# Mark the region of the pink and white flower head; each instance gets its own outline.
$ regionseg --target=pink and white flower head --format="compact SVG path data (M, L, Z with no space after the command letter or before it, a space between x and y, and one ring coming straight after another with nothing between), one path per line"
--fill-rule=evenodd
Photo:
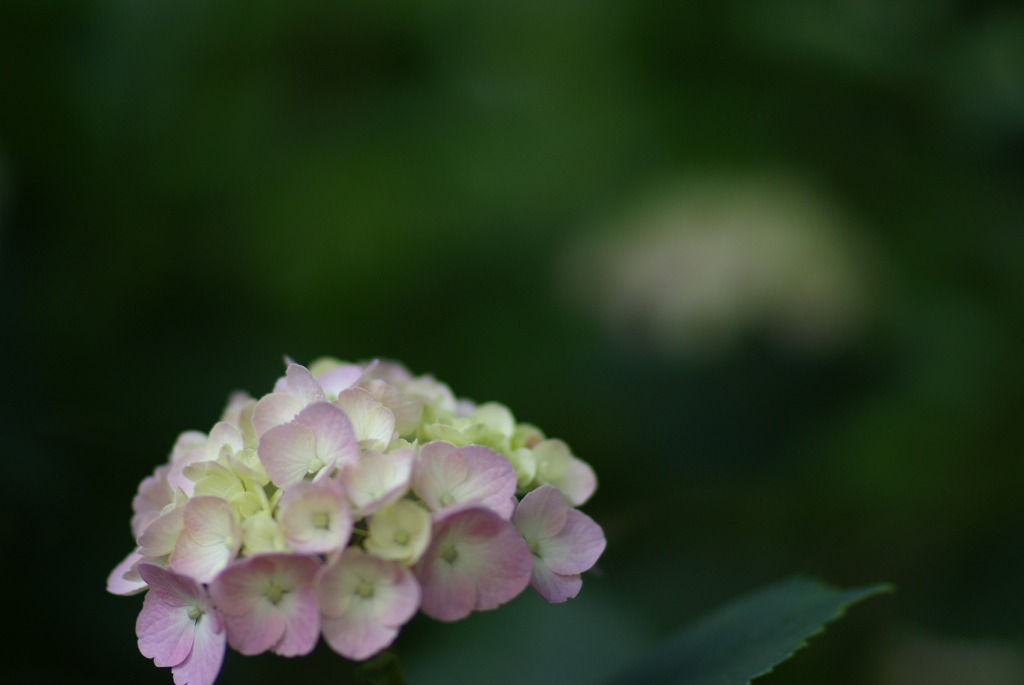
M271 651L288 657L310 653L321 636L341 656L361 661L390 646L417 611L449 623L508 602L530 585L549 601L561 602L579 593L582 577L605 548L601 527L574 508L589 498L597 484L593 471L560 440L549 439L536 427L518 422L508 407L456 398L447 385L388 361L352 365L325 358L306 367L288 360L285 375L261 398L237 392L209 433L182 433L167 460L142 481L132 502L131 530L135 545L107 578L107 591L124 596L147 591L137 626L140 651L160 666L171 667L175 685L211 685L220 671L227 645L246 655Z

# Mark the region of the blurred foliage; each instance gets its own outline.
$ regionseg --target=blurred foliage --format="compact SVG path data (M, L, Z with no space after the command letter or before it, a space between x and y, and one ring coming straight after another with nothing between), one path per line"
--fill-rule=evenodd
M9 682L167 683L171 677L135 652L133 626L139 602L105 596L102 579L130 548L127 520L133 488L165 456L179 430L210 427L233 388L265 393L281 370L280 356L393 357L445 379L460 395L504 402L594 463L603 484L587 511L607 529L609 550L577 599L562 607L519 603L455 627L417 619L395 649L411 675L439 657L458 681L460 632L478 623L495 650L534 630L555 630L531 682L560 682L565 670L618 665L722 600L797 571L846 587L891 580L900 593L856 612L764 683L883 683L949 643L972 647L942 650L950 674L993 655L1021 659L1024 556L1016 537L1023 523L1020 421L1024 383L1024 12L1017 2L939 0L520 2L273 3L232 0L6 0L0 7L0 308L10 369L4 424L9 513L0 524L10 588L20 588L10 614L27 619L0 670ZM870 309L842 343L821 350L787 346L757 323L741 327L726 351L670 354L639 337L615 336L568 292L575 249L619 230L652 191L680 181L750 176L796 178L870 249ZM347 667L322 648L309 660L229 658L220 682L336 682ZM991 673L1020 673L992 662Z

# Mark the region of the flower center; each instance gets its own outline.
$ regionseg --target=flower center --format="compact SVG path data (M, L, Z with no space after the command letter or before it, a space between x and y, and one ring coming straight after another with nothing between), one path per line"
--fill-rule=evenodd
M440 555L442 559L452 565L457 560L459 555L457 550L454 545L448 545L442 548Z
M450 493L446 493L440 498L440 502L443 506L447 506L453 503L456 499Z
M329 519L329 515L325 512L316 512L313 517L313 523L314 527L324 529L328 529Z
M408 532L404 530L398 530L395 534L393 539L396 544L405 546L409 541L410 536Z
M264 594L270 602L275 605L279 603L285 593L281 588L272 583L271 583Z
M369 598L373 597L374 593L374 588L372 584L364 580L360 582L356 589L356 594L364 598Z
M203 616L205 612L203 610L200 606L196 605L190 605L187 611L188 618L193 621L196 621Z

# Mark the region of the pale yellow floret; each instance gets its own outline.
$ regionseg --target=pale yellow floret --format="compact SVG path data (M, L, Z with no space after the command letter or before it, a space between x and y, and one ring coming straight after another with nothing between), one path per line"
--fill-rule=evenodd
M418 433L420 442L444 441L460 447L467 445L472 443L472 438L464 433L459 426L443 423L433 423L420 426ZM465 425L466 419L457 420L466 428L470 426Z
M228 500L239 516L243 520L252 516L265 509L265 498L261 498L254 492L243 492L233 497Z
M491 432L507 437L512 435L516 427L516 423L512 412L504 405L494 402L489 402L479 406L469 418L473 423L482 424Z
M255 481L264 486L271 480L258 456L257 447L247 447L230 455L223 455L219 461L241 478Z
M208 495L222 498L229 501L234 497L245 492L245 488L240 478L232 471L220 463L211 461L204 461L191 464L184 469L184 475L195 483L194 496Z
M254 420L255 408L257 403L256 399L250 399L242 408L239 413L238 423L243 439L243 444L245 448L255 450L258 444L258 438L255 431Z
M322 357L313 361L307 368L314 377L319 376L324 373L340 366L348 364L350 362L345 362L333 357Z
M422 555L430 539L430 514L424 508L410 500L403 499L381 508L369 521L366 538L364 545L367 551L379 557L410 565L416 562Z
M556 480L565 475L571 463L571 453L565 443L560 440L545 440L534 447L533 452L537 467L536 477L538 481L549 482Z
M287 543L278 523L271 516L267 511L262 511L242 522L243 540L242 552L247 556L261 553L283 551L287 550Z
M537 464L535 456L532 450L524 447L511 450L508 454L507 457L516 475L517 481L517 485L520 490L526 489L535 480L537 472Z
M511 448L527 448L531 449L547 438L542 431L534 425L526 423L519 423L510 437Z
M489 421L494 421L497 427L482 422L473 417L461 417L452 419L447 422L441 422L425 425L420 428L419 435L421 442L427 442L437 440L442 440L460 447L472 444L481 445L492 448L500 453L505 453L509 450L511 430L505 431L505 423L485 414L483 418Z

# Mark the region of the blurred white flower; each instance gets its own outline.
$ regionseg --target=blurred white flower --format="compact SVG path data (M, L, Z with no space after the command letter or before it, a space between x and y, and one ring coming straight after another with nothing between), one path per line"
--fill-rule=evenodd
M866 246L841 215L803 185L774 175L755 179L728 178L699 184L678 185L641 203L602 230L588 234L571 249L566 270L569 294L575 303L603 320L615 335L644 342L667 354L702 354L729 349L741 336L760 331L801 349L826 347L845 338L862 324L866 313L870 284Z
M1024 682L1024 655L1016 644L1006 641L938 638L913 632L891 637L884 652L877 681L882 685L958 685L965 682L974 685L1014 685Z

